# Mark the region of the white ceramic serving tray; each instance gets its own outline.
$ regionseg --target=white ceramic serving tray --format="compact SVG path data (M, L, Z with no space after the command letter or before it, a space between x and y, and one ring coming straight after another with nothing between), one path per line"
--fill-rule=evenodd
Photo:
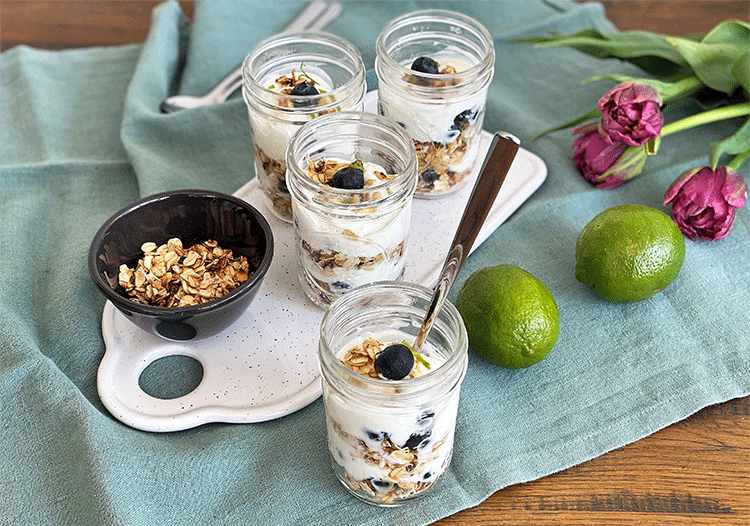
M275 240L273 261L256 298L244 315L223 333L198 342L173 342L137 328L108 301L104 306L102 328L106 350L98 372L98 391L104 405L114 417L129 426L146 431L163 432L182 430L210 422L249 423L275 419L304 407L319 397L321 392L317 355L319 325L324 312L307 299L298 280L292 225L279 220L265 209L260 191L254 178L234 194L262 211L270 223ZM474 184L476 173L464 188L451 196L435 200L415 199L404 279L431 287L435 283ZM547 174L546 164L537 156L521 147L474 246L478 247L500 225L541 185ZM203 376L198 386L186 395L171 399L156 398L141 390L139 379L145 368L157 359L173 355L185 355L198 360L203 368ZM482 131L481 154L483 158L493 136Z

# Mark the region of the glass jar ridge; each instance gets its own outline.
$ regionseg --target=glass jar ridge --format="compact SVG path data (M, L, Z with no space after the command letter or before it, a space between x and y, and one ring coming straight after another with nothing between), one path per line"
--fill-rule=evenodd
M286 187L285 151L292 135L304 124L322 115L346 110L362 110L364 95L366 91L365 70L360 53L351 43L335 35L324 32L301 32L276 35L259 42L246 57L242 65L243 83L242 93L248 109L254 153L256 175L267 206L274 215L287 222L291 222L291 200ZM305 95L291 95L293 84L302 82L310 83L318 93Z
M445 303L427 340L420 350L422 358L433 364L425 374L400 380L389 380L358 373L344 363L349 364L347 351L372 337L384 346L400 341L413 342L432 297L431 290L416 284L397 282L381 282L360 287L336 300L323 318L318 352L322 379L329 448L333 469L340 482L357 498L381 506L395 506L420 497L432 491L450 465L461 384L466 373L468 340L460 315L451 303Z
M393 122L378 115L364 112L337 112L314 119L301 128L293 137L286 152L287 182L292 201L296 250L300 273L300 281L307 296L319 306L327 307L337 296L368 282L399 279L403 273L410 225L412 200L416 184L416 156L409 136ZM348 189L335 187L319 178L331 176L331 172L356 162L361 163L363 177L367 174L368 184L362 188Z
M480 139L489 85L493 78L495 57L493 41L486 29L477 21L463 14L445 10L434 9L411 12L396 18L387 24L377 39L375 68L378 79L378 113L398 121L413 139L419 162L419 176L416 196L424 198L442 197L461 189L474 172L480 157Z

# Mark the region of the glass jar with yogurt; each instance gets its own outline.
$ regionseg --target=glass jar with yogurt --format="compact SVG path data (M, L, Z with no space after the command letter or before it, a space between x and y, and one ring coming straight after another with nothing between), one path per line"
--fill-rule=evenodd
M460 388L467 368L468 337L460 315L451 302L446 302L439 313L425 343L414 357L412 369L402 379L391 379L391 371L383 358L393 347L408 347L414 342L432 297L432 291L422 286L403 282L383 282L363 286L343 296L333 303L322 321L319 344L319 361L322 377L329 449L335 474L342 484L358 498L379 505L397 505L426 494L444 474L451 461Z
M376 45L375 69L379 80L378 97L378 110L380 114L395 120L404 128L413 140L419 159L419 180L416 192L417 197L442 197L463 187L480 158L479 145L488 87L493 77L495 56L492 38L484 26L472 18L459 13L443 10L421 10L398 17L388 23L379 36Z
M243 97L248 108L255 159L255 171L268 208L276 216L286 221L291 221L291 201L286 182L285 152L291 137L301 126L320 115L347 110L361 110L366 89L365 70L360 53L351 43L337 36L322 32L303 32L276 35L260 42L249 53L243 63Z
M416 155L410 139L403 129L390 120L377 115L363 112L337 112L316 118L305 125L293 136L287 151L287 184L292 198L295 244L302 287L309 298L319 306L326 307L339 296L358 286L375 281L400 279L404 271L413 197L416 184Z

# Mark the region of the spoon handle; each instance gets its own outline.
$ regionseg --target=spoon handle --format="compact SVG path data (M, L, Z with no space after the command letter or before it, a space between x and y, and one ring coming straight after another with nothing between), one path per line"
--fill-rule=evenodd
M497 132L494 136L456 233L436 286L434 294L413 347L415 351L421 348L444 301L457 275L470 251L504 181L521 143L515 136L505 132Z

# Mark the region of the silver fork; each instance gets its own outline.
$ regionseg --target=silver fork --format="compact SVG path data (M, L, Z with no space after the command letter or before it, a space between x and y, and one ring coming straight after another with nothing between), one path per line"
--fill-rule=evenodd
M242 66L240 65L210 91L202 96L180 95L170 96L162 102L160 110L164 113L170 113L184 109L190 109L223 102L242 85ZM325 0L312 0L289 25L282 32L309 31L321 30L327 26L341 14L343 7L339 2L329 2Z

